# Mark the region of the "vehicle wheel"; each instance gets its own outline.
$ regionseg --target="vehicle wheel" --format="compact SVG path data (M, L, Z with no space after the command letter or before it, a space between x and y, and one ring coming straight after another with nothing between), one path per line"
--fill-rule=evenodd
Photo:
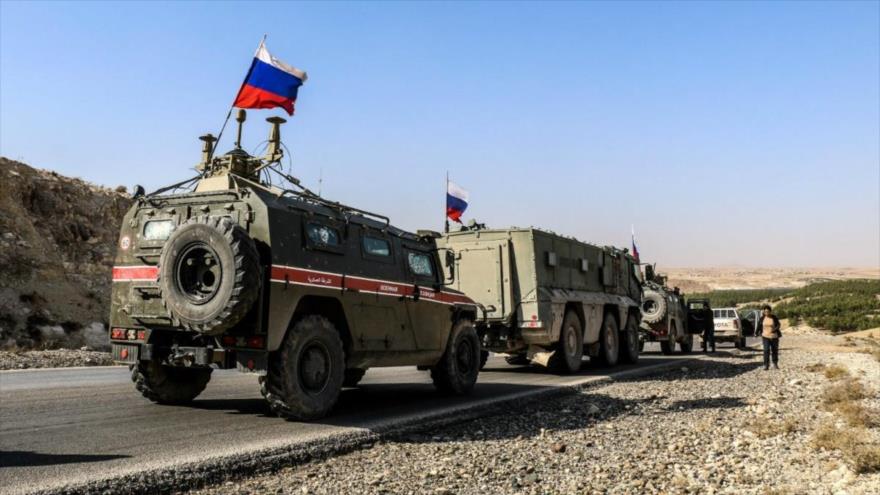
M621 335L621 342L623 342L621 360L627 363L637 363L639 358L639 354L644 345L639 336L639 325L636 317L630 314L627 320L627 324Z
M163 365L152 359L151 361L141 361L130 367L132 380L135 384L136 389L145 397L150 400L161 404L184 404L190 402L204 390L211 377L212 368L195 368L175 367Z
M344 370L343 387L355 387L361 381L367 370L363 368L350 368Z
M667 310L667 301L663 294L651 289L646 289L642 299L642 320L648 324L654 324L660 322L665 318Z
M489 351L484 350L480 350L480 358L479 369L482 370L485 366L489 357Z
M524 366L530 364L530 360L527 358L527 354L523 353L524 354L519 354L509 355L505 357L505 360L508 364L516 366Z
M480 342L472 322L468 320L461 320L453 327L446 350L438 363L431 368L430 372L432 380L436 388L442 392L462 395L470 393L473 388L479 374L481 349Z
M660 345L662 354L667 355L672 355L675 351L675 342L671 339L660 341Z
M693 335L688 335L682 339L679 343L680 348L683 354L687 354L691 353L693 349Z
M253 240L244 229L227 217L201 215L192 218L172 232L162 249L158 265L159 275L158 284L163 305L171 317L173 325L211 335L216 335L238 323L249 310L258 296L261 283L259 256Z
M563 321L559 341L556 346L556 351L548 363L549 367L555 371L565 373L575 373L581 369L583 354L583 332L580 320L574 311L568 311L565 315Z
M345 365L343 345L335 326L327 319L318 315L310 315L299 320L289 331L277 353L270 357L267 375L260 378L262 393L275 414L289 419L310 420L327 415L338 399L345 376Z
M603 320L602 328L600 332L600 349L598 357L598 362L606 366L613 366L617 364L619 356L619 331L617 321L611 313L605 313Z
M640 339L639 342L639 353L643 353L646 342L644 340Z
M746 337L742 337L742 338L736 340L735 343L735 347L738 349L743 350L741 349L746 349L747 346Z

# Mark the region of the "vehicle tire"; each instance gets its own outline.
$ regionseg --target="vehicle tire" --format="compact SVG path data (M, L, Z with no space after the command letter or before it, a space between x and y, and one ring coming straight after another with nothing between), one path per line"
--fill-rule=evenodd
M505 361L510 365L517 366L525 366L530 364L530 360L527 358L527 354L523 353L519 354L509 355L505 357Z
M645 289L642 301L642 321L648 324L655 324L661 321L666 317L667 309L667 301L663 294L651 289Z
M489 351L483 350L480 351L480 356L479 369L482 370L485 366L489 357Z
M644 351L645 346L646 342L644 340L640 339L639 342L639 353L643 353Z
M567 311L564 317L560 334L559 341L556 346L556 350L548 363L548 367L557 372L568 374L577 372L581 369L583 354L583 329L579 318L574 311Z
M130 367L132 380L136 388L145 397L154 402L162 404L185 404L190 402L204 390L211 377L212 368L193 367L191 368L166 366L155 360L141 361Z
M261 283L259 256L253 240L244 229L227 217L204 215L192 218L172 232L162 249L158 266L160 295L164 306L171 318L173 325L210 335L216 335L233 326L241 320L251 307L258 296Z
M688 333L679 343L680 349L683 354L690 354L693 350L693 336Z
M345 375L345 359L343 345L335 326L325 317L318 315L309 315L299 320L288 332L279 350L270 357L267 375L260 378L261 392L275 414L288 419L311 420L326 416L338 400Z
M597 357L599 363L605 366L613 366L617 364L620 352L619 337L619 330L616 318L610 312L606 312L603 319L602 327L600 333L600 349Z
M674 354L675 350L675 341L671 339L660 341L660 345L662 354L667 355Z
M367 370L368 369L362 368L349 368L344 371L343 385L341 386L346 387L355 387L361 381Z
M747 348L747 344L746 337L741 337L735 341L735 347L738 349L742 350Z
M459 395L464 395L471 392L476 382L479 373L481 348L480 341L472 322L468 320L461 320L453 326L446 349L439 362L429 370L434 386L441 392Z
M624 344L622 346L621 361L634 364L638 362L640 351L645 346L639 335L639 324L635 315L629 315L626 326L622 332L620 341Z

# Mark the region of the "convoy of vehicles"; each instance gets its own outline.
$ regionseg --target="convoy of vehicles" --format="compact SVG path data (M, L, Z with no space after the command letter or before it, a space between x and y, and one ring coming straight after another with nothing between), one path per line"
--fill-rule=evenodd
M227 154L215 158L213 135L203 136L204 148L193 190L182 194L139 195L123 220L113 274L110 326L113 359L131 365L133 381L144 396L158 403L186 403L203 391L214 368L234 368L259 375L262 393L275 413L289 418L314 419L329 413L344 386L354 386L369 367L412 365L428 370L438 390L464 395L472 389L479 373L480 343L474 326L481 313L475 303L461 292L445 287L434 232L410 233L393 227L386 217L330 201L313 194L276 168L282 156L279 127L283 119L269 118L272 127L266 156L252 157L238 146ZM295 189L283 189L262 179L269 171L283 176ZM239 140L245 113L239 112Z
M644 282L638 263L626 250L596 246L533 228L487 229L479 224L443 235L429 231L407 232L391 226L387 217L324 199L308 190L277 167L283 155L280 134L281 118L272 117L266 156L252 157L239 145L245 114L239 111L239 138L233 151L215 157L215 138L209 134L200 138L204 142L198 176L145 196L141 190L124 218L113 273L110 330L113 360L130 365L136 388L152 402L175 404L190 402L204 390L215 368L233 368L258 375L262 393L276 415L309 420L328 414L344 386L356 386L369 367L412 365L429 372L436 387L445 393L470 393L490 351L507 354L508 363L541 365L566 374L580 370L585 355L605 365L636 362L646 341L659 341L664 354L692 351L694 334L700 334L714 319L707 300L687 301L648 265ZM715 339L745 344L736 308L714 309ZM271 184L270 172L290 184L290 189Z
M606 365L613 366L619 361L634 363L639 357L638 338L639 310L642 292L636 261L624 251L609 247L599 247L533 228L486 229L478 226L445 234L439 244L455 262L450 265L455 282L454 287L473 298L483 309L486 317L476 322L483 349L508 355L508 362L522 364L530 362L568 373L579 371L584 354Z

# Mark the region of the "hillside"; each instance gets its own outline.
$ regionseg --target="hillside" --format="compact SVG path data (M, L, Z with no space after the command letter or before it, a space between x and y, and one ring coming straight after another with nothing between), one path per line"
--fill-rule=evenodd
M0 157L0 348L43 348L81 346L100 347L106 345L105 323L108 315L110 274L120 222L131 201L124 188L110 189L93 185L79 179L64 177L54 172L36 169L24 164Z

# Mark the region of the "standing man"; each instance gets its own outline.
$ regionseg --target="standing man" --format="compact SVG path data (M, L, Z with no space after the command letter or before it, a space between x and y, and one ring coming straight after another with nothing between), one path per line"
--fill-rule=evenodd
M702 343L703 353L708 352L715 353L714 322L714 312L710 307L709 303L705 302L704 301L703 306L708 318L706 321L702 337ZM708 351L710 347L712 351Z
M772 314L772 307L766 304L762 309L762 315L758 321L756 333L760 334L762 338L763 348L764 369L768 371L772 354L772 363L774 369L778 369L779 339L782 335L780 329L780 325L779 320L776 315Z

